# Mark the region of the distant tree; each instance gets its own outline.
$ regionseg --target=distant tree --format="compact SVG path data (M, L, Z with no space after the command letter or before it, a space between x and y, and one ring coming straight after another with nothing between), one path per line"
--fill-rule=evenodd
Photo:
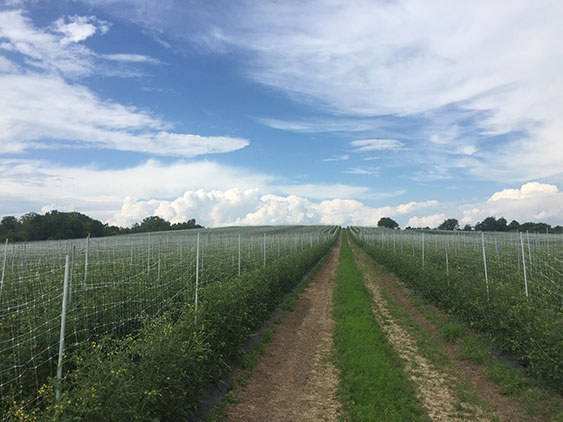
M507 221L504 217L502 217L498 219L496 223L496 231L503 232L505 232L509 230L508 228Z
M393 219L386 217L382 217L378 222L378 227L383 227L391 229L395 229L399 227L399 224L395 221Z
M133 226L132 231L139 232L144 232L165 231L170 230L170 223L161 217L157 216L151 216L143 219L140 224L138 222Z
M496 231L497 227L497 222L495 217L486 217L482 222L478 222L475 226L475 230L478 231Z
M18 221L16 217L12 216L6 216L4 217L3 217L0 223L6 230L14 232L16 228Z
M458 220L454 218L449 218L451 219L447 219L442 223L438 226L439 231L440 230L459 230L459 224Z
M202 228L204 227L198 224L197 224L195 219L191 219L186 222L180 223L176 223L171 225L171 229L174 230L182 230L191 229Z
M508 230L511 231L518 231L520 227L520 223L518 221L514 220L512 220L508 226Z
M472 231L473 229L471 225L467 224L463 227L463 231Z
M54 210L43 215L33 212L25 214L18 219L12 216L5 216L0 221L0 242L8 241L28 241L58 239L83 238L89 235L93 237L107 236L137 232L176 230L199 228L204 227L196 223L196 219L191 219L185 222L172 225L167 221L157 216L148 217L137 223L131 228L122 228L105 224L86 215L76 212L61 212Z
M531 222L527 222L522 224L521 223L520 230L523 231L543 233L544 233L548 232L551 227L550 225L542 222L538 223Z

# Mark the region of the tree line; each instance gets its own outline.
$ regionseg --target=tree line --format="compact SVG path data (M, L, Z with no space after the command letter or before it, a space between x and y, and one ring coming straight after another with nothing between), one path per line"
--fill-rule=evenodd
M172 224L161 217L155 216L146 217L140 222L136 223L130 228L126 228L105 224L84 214L76 212L61 212L54 210L43 215L35 212L28 213L18 218L11 216L4 216L0 222L0 242L5 242L7 238L9 242L70 239L76 238L109 236L123 234L203 228L203 226L197 224L195 219L191 219L185 222Z
M490 216L479 222L473 227L467 223L462 229L458 220L454 218L445 219L437 228L426 227L421 230L449 230L478 231L513 232L527 232L550 233L563 233L563 227L560 225L553 227L549 224L541 222L527 222L522 224L513 219L509 224L504 217L497 218ZM378 227L383 227L393 229L398 229L400 224L388 217L383 217L378 222ZM414 228L406 227L406 231Z

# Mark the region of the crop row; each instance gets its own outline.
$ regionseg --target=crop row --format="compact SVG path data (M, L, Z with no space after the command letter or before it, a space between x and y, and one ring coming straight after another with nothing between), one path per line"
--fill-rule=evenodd
M334 238L335 228L318 227L205 230L67 242L42 242L25 245L13 245L7 260L5 279L0 292L0 392L2 399L3 419L33 419L38 416L90 420L108 420L107 410L116 406L124 411L116 411L115 420L145 420L143 414L166 419L168 410L177 415L195 406L201 387L215 379L225 368L225 358L237 353L248 332L264 319L282 296L318 261ZM64 370L62 384L56 380L60 334L64 268L61 264L67 254L71 257L66 316Z
M563 238L559 236L510 234L510 236L497 234L412 233L364 228L354 228L355 241L379 263L395 274L410 288L477 329L487 333L501 351L509 351L535 376L561 392L563 382Z

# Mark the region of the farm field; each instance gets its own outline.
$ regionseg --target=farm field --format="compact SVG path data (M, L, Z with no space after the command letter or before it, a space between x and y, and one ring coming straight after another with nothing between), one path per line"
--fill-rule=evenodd
M488 334L500 351L509 351L533 375L562 392L563 384L563 235L519 233L476 233L452 232L424 233L413 231L396 232L380 229L356 228L353 232L360 245L375 259L420 295L475 328Z
M563 415L563 404L559 390L561 338L558 298L561 245L559 236L519 238L520 264L507 235L397 231L353 227L342 231L337 227L299 226L210 229L7 246L2 289L1 376L3 420L202 420L366 420L558 421ZM214 385L229 370L228 359L241 359L245 368L231 375L231 389L222 404L205 417L196 412L204 388ZM268 329L259 347L245 355L241 350L251 331L260 327L282 300L324 256L323 263L284 307L285 311ZM510 331L510 326L527 330L525 335ZM530 318L525 326L518 325L524 317ZM549 359L534 355L540 349ZM549 331L545 336L535 325Z
M543 421L560 420L563 415L563 402L559 394L543 389L548 380L527 377L522 369L516 369L495 354L497 350L469 325L440 310L414 292L365 252L369 249L358 238L358 229L354 229L355 236L347 229L342 242L337 268L328 264L323 276L313 278L296 303L287 320L273 326L273 334L264 345L264 352L255 365L237 373L233 388L225 402L227 408L211 419L229 421L288 420L417 421ZM311 335L311 318L326 322L319 296L325 299L324 306L332 307L332 353L326 351L326 338ZM322 385L324 393L321 398L311 392L310 385ZM333 386L335 376L339 379L336 394ZM318 323L315 333L323 332L322 323ZM332 301L325 298L332 289ZM295 417L297 411L301 411L301 420ZM302 360L294 359L294 354L302 356ZM377 234L377 230L368 229L371 234Z
M238 353L250 330L260 325L287 290L292 288L326 253L335 235L337 227L266 227L195 230L67 241L54 241L7 245L2 252L2 285L0 294L0 389L2 420L42 420L57 417L65 419L103 420L133 420L158 414L164 420L189 411L195 405L200 389L214 380L226 369L225 359Z

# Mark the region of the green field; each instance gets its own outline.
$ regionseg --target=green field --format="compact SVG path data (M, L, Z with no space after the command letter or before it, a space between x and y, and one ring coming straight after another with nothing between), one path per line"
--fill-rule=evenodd
M67 241L53 241L8 245L0 294L0 391L3 420L41 420L56 417L65 420L152 420L156 414L165 421L189 412L196 404L202 387L212 382L227 369L225 359L237 355L250 330L260 326L280 300L326 253L335 239L336 227L307 227L265 227L195 230ZM69 256L62 369L62 383L57 380L66 260ZM57 389L62 396L56 401Z
M509 233L487 233L399 231L370 228L353 228L355 239L374 259L396 275L407 287L488 335L499 350L510 352L527 371L542 382L562 392L563 379L563 236L551 234Z

